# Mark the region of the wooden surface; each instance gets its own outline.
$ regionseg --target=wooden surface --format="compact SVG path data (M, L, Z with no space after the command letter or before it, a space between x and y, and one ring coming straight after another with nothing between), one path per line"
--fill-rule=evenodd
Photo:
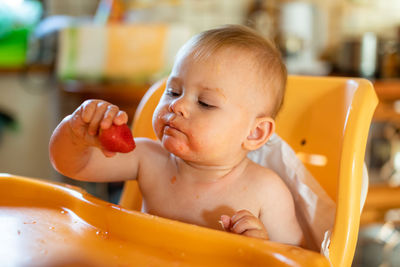
M375 185L370 187L368 193L366 201L361 217L361 225L366 225L372 223L383 223L385 220L385 215L389 209L400 209L400 187L392 187L385 185Z
M395 122L400 124L400 79L393 79L391 80L379 80L374 83L374 87L379 99L379 103L377 108L375 112L373 120L382 122L386 121L390 121Z
M373 83L376 91L381 101L391 101L395 100L400 99L400 78L398 79L382 80L378 80Z
M150 84L143 84L139 85L113 82L105 83L84 83L77 81L69 81L65 82L60 82L59 87L61 94L59 104L62 116L69 114L84 101L88 99L102 99L118 106L128 114L128 125L131 125L134 114L141 99L150 86ZM66 99L69 103L65 103Z
M384 222L386 212L391 209L400 209L400 187L391 187L388 185L370 185L365 205L361 217L361 225L365 225L378 222ZM391 79L389 80L378 80L373 83L374 87L379 99L379 104L374 114L373 121L378 122L385 122L389 121L400 125L400 79Z

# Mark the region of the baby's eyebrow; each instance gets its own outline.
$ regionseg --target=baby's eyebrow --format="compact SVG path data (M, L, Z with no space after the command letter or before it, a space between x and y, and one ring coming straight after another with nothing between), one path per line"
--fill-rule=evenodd
M226 99L226 98L225 94L224 94L222 89L217 87L218 88L212 88L204 86L202 86L200 87L204 89L202 90L206 90L218 93L220 95L225 99Z
M172 84L170 83L174 84L178 84L179 85L181 81L178 77L175 77L174 76L170 77L167 81L167 84Z

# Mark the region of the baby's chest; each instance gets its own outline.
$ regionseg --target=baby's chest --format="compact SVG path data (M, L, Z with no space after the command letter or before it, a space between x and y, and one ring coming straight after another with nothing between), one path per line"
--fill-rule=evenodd
M210 187L199 187L183 185L178 183L176 178L172 176L166 184L162 181L150 188L142 188L144 208L146 212L164 217L217 229L222 228L218 222L223 214L231 216L239 210L246 209L250 211L257 217L260 209L259 204L254 195L239 188L232 187L223 189Z

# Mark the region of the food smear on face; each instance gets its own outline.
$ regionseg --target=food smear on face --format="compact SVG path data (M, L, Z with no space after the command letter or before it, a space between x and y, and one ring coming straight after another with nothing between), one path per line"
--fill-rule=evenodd
M176 176L173 176L170 180L171 184L174 184L176 181Z

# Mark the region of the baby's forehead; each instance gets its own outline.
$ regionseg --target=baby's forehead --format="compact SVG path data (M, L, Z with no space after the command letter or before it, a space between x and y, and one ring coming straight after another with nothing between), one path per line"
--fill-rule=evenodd
M257 53L247 48L234 45L227 45L216 47L206 44L189 46L184 49L177 58L178 65L184 62L190 64L183 67L191 67L195 64L200 66L206 62L210 63L218 80L220 77L217 75L221 69L228 69L232 81L241 81L245 83L245 86L240 87L240 93L244 99L253 98L262 98L257 101L252 101L251 105L255 105L262 101L264 106L268 101L263 101L266 99L270 99L269 86L268 87L269 79L265 76L268 76L264 68L257 58ZM230 88L223 87L225 88L221 88L229 94Z
M204 50L193 50L183 55L180 59L180 63L187 63L186 67L202 66L206 65L213 70L215 75L219 75L224 70L234 80L246 79L246 83L250 83L256 81L257 83L262 82L258 79L263 76L260 65L255 56L251 52L234 47L225 47L217 50L206 51Z
M200 44L193 46L187 50L186 56L189 56L198 61L205 60L212 58L229 58L233 59L240 60L246 59L247 61L251 61L255 63L257 59L255 51L252 50L245 47L229 44L222 45L217 47L210 44ZM232 58L232 56L233 55L236 57Z

